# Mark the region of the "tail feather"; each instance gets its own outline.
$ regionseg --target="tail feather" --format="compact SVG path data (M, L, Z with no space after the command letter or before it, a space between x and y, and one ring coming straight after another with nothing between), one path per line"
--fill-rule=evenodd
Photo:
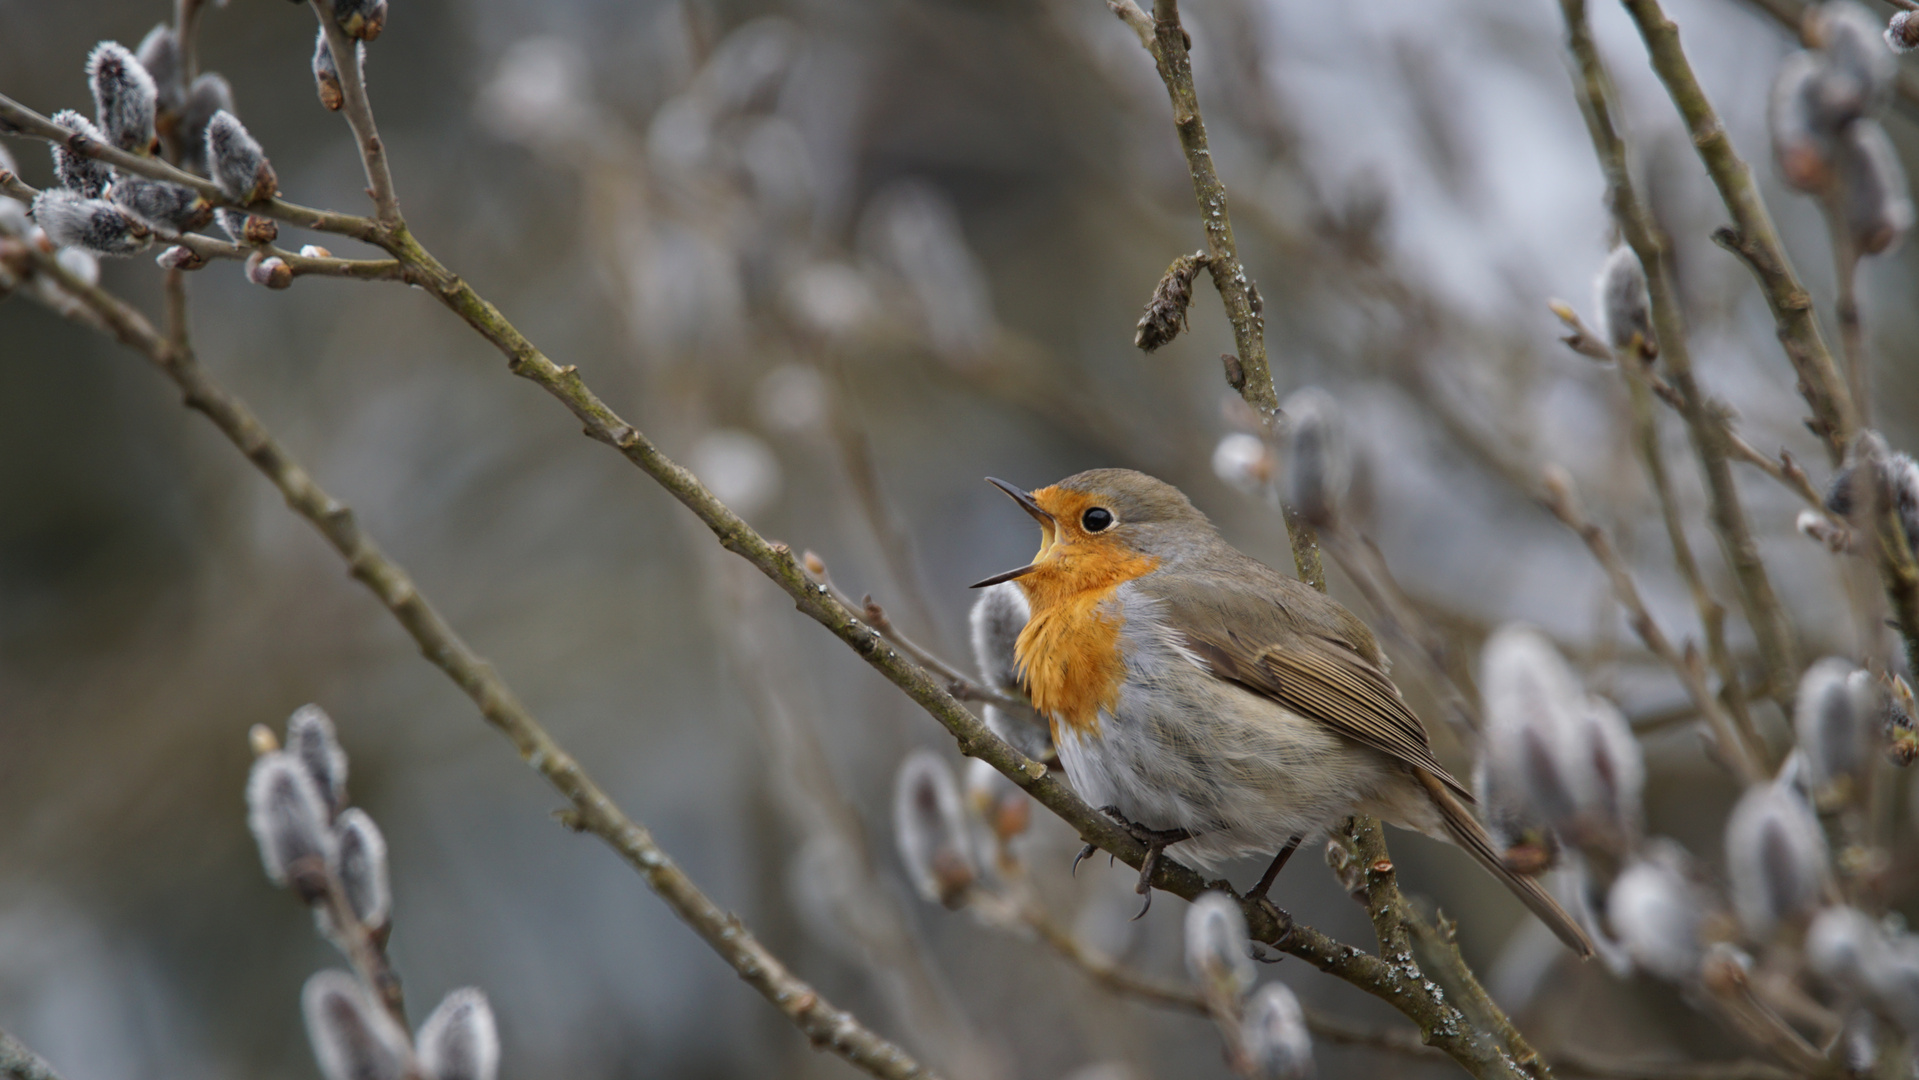
M1453 792L1442 781L1423 770L1413 769L1414 773L1426 789L1440 813L1445 831L1450 839L1508 887L1542 922L1583 959L1593 955L1594 947L1590 938L1574 919L1534 878L1519 874L1507 867L1488 834Z

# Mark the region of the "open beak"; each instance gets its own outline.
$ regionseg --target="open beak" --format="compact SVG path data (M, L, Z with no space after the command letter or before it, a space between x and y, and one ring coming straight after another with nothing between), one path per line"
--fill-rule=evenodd
M1042 552L1056 534L1057 521L1053 514L1041 507L1028 492L1004 481L989 477L987 481L1002 490L1041 525L1046 543L1042 547ZM1025 566L990 577L974 584L970 588L981 588L1013 580L1038 570L1037 562Z

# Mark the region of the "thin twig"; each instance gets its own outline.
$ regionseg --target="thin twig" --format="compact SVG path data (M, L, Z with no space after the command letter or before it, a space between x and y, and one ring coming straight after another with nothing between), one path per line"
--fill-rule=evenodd
M42 1058L12 1035L0 1031L0 1076L12 1080L62 1080L61 1076Z
M1713 731L1714 744L1742 781L1751 785L1766 778L1717 698L1709 690L1695 652L1683 656L1672 644L1644 604L1631 573L1601 528L1586 519L1576 503L1569 476L1557 466L1548 466L1544 480L1545 504L1559 519L1580 536L1610 580L1612 592L1625 611L1630 625L1647 647L1676 673Z
M1800 380L1799 390L1812 410L1814 431L1825 440L1832 460L1838 462L1859 423L1843 378L1817 326L1809 296L1795 274L1753 178L1751 167L1733 149L1724 127L1698 81L1680 43L1678 29L1655 0L1623 0L1647 47L1652 65L1681 114L1694 147L1732 217L1735 226L1714 235L1752 268L1777 325L1782 345Z
M313 230L344 235L369 242L377 240L379 226L373 219L312 208L274 198L242 206L230 200L213 181L186 171L159 158L136 155L107 144L72 133L4 94L0 94L0 132L26 135L61 145L82 155L104 161L122 171L189 187L215 206L233 208Z
M486 660L475 653L426 599L403 568L386 556L360 525L349 508L322 489L264 427L245 404L213 381L189 351L176 349L139 313L118 298L69 274L51 256L33 250L34 268L99 316L122 342L146 356L182 390L186 405L206 415L282 493L291 509L310 522L347 563L352 576L374 593L416 641L424 655L468 694L485 718L512 741L522 757L573 805L567 824L600 837L637 870L652 889L755 989L788 1016L816 1045L827 1047L871 1075L897 1080L930 1076L926 1069L896 1045L865 1028L854 1016L828 1003L764 947L736 918L704 894L654 841L650 832L623 812L529 712Z
M383 143L378 133L366 90L360 52L355 41L347 36L334 17L334 0L310 0L328 44L338 74L343 100L341 111L357 141L375 208L375 219L383 229L392 230L404 227Z
M1651 212L1632 184L1627 148L1611 116L1610 82L1591 35L1584 0L1562 0L1561 6L1576 67L1575 82L1588 130L1607 182L1609 199L1616 224L1642 265L1646 277L1658 347L1677 397L1709 496L1709 517L1761 656L1769 687L1783 694L1796 672L1789 623L1760 556L1728 460L1723 428L1694 377L1687 332L1663 236ZM1644 430L1654 422L1635 405L1635 424L1640 425L1641 458L1648 469L1667 515L1668 534L1706 633L1709 654L1726 687L1734 718L1748 755L1764 763L1764 746L1748 718L1725 643L1722 611L1705 588L1673 508L1655 433ZM1616 361L1631 380L1634 357L1620 357Z
M1597 1080L1792 1080L1802 1074L1762 1062L1745 1060L1722 1062L1643 1062L1626 1060L1584 1051L1561 1049L1554 1054L1555 1070L1566 1075L1593 1078Z
M1194 84L1187 34L1181 25L1177 0L1154 0L1151 44L1146 46L1169 93L1176 131L1188 164L1207 244L1208 269L1233 330L1237 355L1225 358L1227 381L1262 419L1268 440L1275 438L1279 401L1270 370L1264 337L1263 302L1238 256L1228 208L1227 192L1212 158ZM1313 529L1288 507L1282 512L1299 578L1324 591L1324 573ZM1109 7L1147 42L1145 13L1131 0L1109 0Z

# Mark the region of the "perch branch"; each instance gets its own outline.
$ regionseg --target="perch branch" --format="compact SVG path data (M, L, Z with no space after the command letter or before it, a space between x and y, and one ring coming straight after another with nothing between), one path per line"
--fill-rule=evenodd
M292 510L308 520L347 564L351 575L375 594L415 640L422 652L474 701L485 718L511 740L522 757L571 803L568 826L598 835L639 872L647 884L743 978L797 1025L818 1046L829 1048L852 1064L877 1077L899 1080L931 1076L927 1070L900 1048L864 1027L853 1015L832 1005L775 957L732 915L704 894L656 843L649 831L626 815L538 722L487 661L474 652L419 591L406 571L387 556L357 522L350 508L323 490L241 401L213 381L190 351L175 348L144 316L114 296L71 275L51 257L32 249L33 268L91 310L122 343L145 355L183 392L185 405L205 415L279 490Z

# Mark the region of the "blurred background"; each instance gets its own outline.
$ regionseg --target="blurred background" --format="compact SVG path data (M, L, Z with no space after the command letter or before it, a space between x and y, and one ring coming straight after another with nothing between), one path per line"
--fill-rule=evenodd
M1034 529L982 476L1036 486L1090 466L1138 467L1182 486L1244 550L1289 568L1284 530L1267 502L1215 474L1214 448L1244 423L1219 373L1232 336L1209 284L1199 285L1188 334L1150 357L1131 347L1134 321L1168 261L1203 244L1189 180L1152 61L1100 1L398 0L368 59L372 95L413 233L768 535L819 554L842 589L880 600L903 630L968 668L966 584L1029 558ZM317 701L335 717L352 762L351 792L387 832L396 898L392 953L417 1019L450 987L481 985L499 1014L507 1076L851 1076L732 976L607 849L551 820L558 803L269 486L136 355L19 297L0 310L0 1022L74 1079L316 1076L297 1004L307 974L340 963L296 903L267 885L242 817L248 728ZM361 520L593 774L713 894L826 994L962 1080L1227 1075L1209 1022L1111 995L1031 941L920 900L905 881L890 820L897 763L919 746L962 764L945 733L702 531L663 491L599 446L444 309L411 289L311 278L269 293L220 263L190 278L199 354ZM1706 759L1680 687L1633 639L1583 546L1525 494L1546 461L1565 464L1676 638L1699 631L1630 443L1619 376L1559 345L1549 298L1591 313L1591 278L1611 243L1596 162L1572 93L1556 4L1497 0L1193 0L1185 7L1202 103L1245 259L1261 290L1279 393L1316 384L1340 400L1359 463L1351 514L1467 677L1486 633L1512 618L1539 624L1646 733L1649 825L1714 864L1735 784ZM1701 382L1734 405L1751 442L1826 471L1751 275L1707 237L1726 217L1621 11L1593 12L1645 190L1671 237ZM1402 886L1456 918L1465 952L1536 1044L1648 1056L1739 1057L1746 1046L1666 985L1574 965L1498 886L1455 851L1395 833ZM243 0L204 18L200 64L224 74L294 201L365 212L364 179L345 126L315 102L305 7ZM1818 209L1773 181L1763 123L1768 83L1795 35L1753 3L1673 0L1694 64L1766 191L1796 264L1827 314L1834 276ZM1132 872L1094 860L1068 879L1073 838L1045 819L1020 841L1028 878L1058 923L1137 970L1180 981L1180 902L1167 896L1133 924ZM43 113L88 106L83 58L98 39L135 43L170 12L154 0L0 4L0 90ZM1854 649L1835 557L1793 530L1793 497L1746 468L1738 478L1805 658ZM1914 441L1914 248L1868 261L1861 283L1879 422L1896 448ZM1343 940L1371 943L1366 919L1312 852L1281 877L1278 903ZM1317 1008L1382 1028L1404 1021L1348 986L1291 961L1261 969ZM1681 427L1659 418L1710 585L1732 600ZM1441 1075L1452 1067L1321 1044L1322 1076ZM1419 665L1397 671L1455 773L1470 768ZM157 312L159 271L144 257L108 264L103 283ZM10 139L28 181L48 182L44 149ZM1915 865L1909 841L1892 870L1911 915ZM1379 625L1343 574L1331 590ZM1911 113L1886 122L1910 158Z

